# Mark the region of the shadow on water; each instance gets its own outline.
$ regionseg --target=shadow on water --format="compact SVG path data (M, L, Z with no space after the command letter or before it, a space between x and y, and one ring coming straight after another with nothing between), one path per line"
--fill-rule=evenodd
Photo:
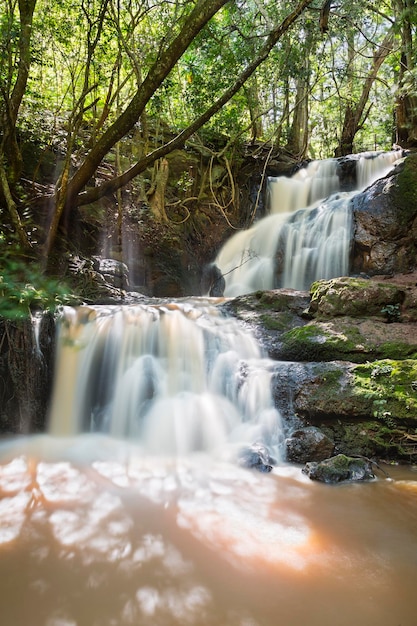
M82 435L70 440L46 436L2 444L0 474L0 559L2 623L10 625L57 626L176 624L248 626L323 624L382 626L415 625L415 578L417 571L417 475L410 469L392 468L393 479L331 487L309 481L297 467L281 464L268 475L252 472L202 453L171 457L144 455L141 449L102 435Z

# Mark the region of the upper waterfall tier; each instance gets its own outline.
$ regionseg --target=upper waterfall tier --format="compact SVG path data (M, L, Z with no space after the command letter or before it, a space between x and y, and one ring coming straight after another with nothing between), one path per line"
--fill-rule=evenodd
M356 188L350 192L340 192L339 169L340 160L332 159L311 162L304 168L300 169L290 178L284 176L269 179L269 215L255 223L250 229L237 233L227 241L214 261L225 279L225 296L235 296L261 289L269 289L280 287L299 289L308 289L313 280L324 279L349 274L349 252L351 237L351 213L350 200L357 193L388 173L398 159L404 156L400 150L386 153L365 153L351 156L356 170Z
M280 415L274 407L271 394L269 362L262 354L257 342L251 334L241 329L236 321L221 316L215 306L204 301L193 304L183 302L127 306L66 308L60 326L55 389L49 430L56 435L72 435L82 431L96 431L108 433L117 438L136 439L149 453L184 454L197 450L218 451L228 443L252 443L258 440L275 447L281 439Z

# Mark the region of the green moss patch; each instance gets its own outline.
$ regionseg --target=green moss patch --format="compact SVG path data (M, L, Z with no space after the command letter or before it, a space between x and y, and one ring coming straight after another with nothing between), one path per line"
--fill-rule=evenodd
M404 164L397 177L397 183L394 192L394 197L396 205L401 209L397 214L397 218L401 226L407 226L414 217L417 204L417 154L411 154L405 159Z
M358 330L354 325L338 332L333 325L319 322L312 322L301 327L295 328L289 331L282 336L284 354L292 360L313 361L348 360L354 362L364 362L372 352L372 348L366 347Z
M386 359L356 366L353 371L355 393L363 396L370 400L373 416L390 428L395 427L397 420L411 420L417 422L417 360L411 359L400 361Z
M380 459L391 460L395 459L407 462L415 462L417 458L417 435L409 432L402 425L391 429L379 420L374 420L352 423L338 420L329 424L319 426L322 431L335 442L337 449L348 455L361 455L371 458L375 457Z

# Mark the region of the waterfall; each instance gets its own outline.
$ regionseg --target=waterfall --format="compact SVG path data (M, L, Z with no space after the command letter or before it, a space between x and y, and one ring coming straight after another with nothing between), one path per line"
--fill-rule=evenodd
M311 162L304 168L300 169L291 177L271 177L268 182L269 202L269 215L261 219L250 228L233 235L220 250L215 262L225 280L225 295L233 297L257 290L281 287L306 290L314 280L329 278L349 274L349 252L352 228L350 202L354 195L388 173L398 159L402 157L402 151L393 151L386 153L364 153L350 157L356 165L356 186L352 192L341 192L338 172L339 162L336 158Z
M134 440L151 454L186 454L196 451L220 451L229 444L262 442L272 447L278 457L281 432L280 414L274 407L271 391L272 365L262 352L255 338L235 320L223 317L215 306L208 301L202 300L194 302L153 303L136 305L65 308L60 323L54 395L50 420L50 431L53 435L66 436L84 432L103 432L115 438Z

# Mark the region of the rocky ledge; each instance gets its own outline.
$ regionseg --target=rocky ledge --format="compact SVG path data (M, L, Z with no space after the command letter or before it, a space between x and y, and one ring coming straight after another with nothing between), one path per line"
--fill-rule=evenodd
M229 300L223 307L252 329L268 354L274 361L274 397L286 423L288 458L297 463L319 462L332 453L410 463L417 463L417 274L389 277L359 278L345 277L313 283L309 293L286 290L259 292ZM317 429L320 435L311 432L311 428Z

